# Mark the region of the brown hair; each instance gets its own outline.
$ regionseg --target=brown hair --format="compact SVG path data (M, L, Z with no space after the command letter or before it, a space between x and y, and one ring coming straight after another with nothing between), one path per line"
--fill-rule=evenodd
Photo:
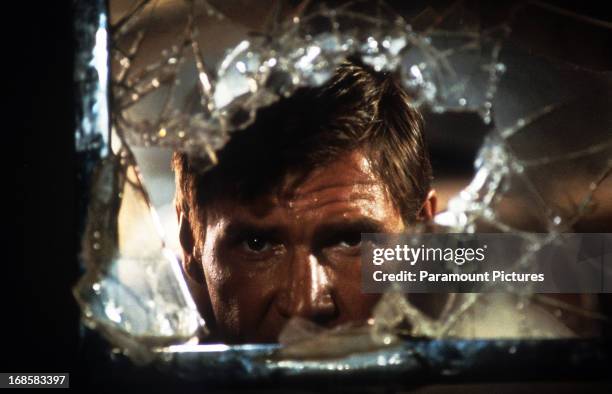
M255 122L243 130L235 132L230 141L218 154L219 164L205 172L199 172L195 160L183 153L175 152L173 160L177 186L176 207L189 215L189 206L201 206L215 197L248 200L269 191L289 173L307 173L315 167L334 159L339 154L361 148L370 161L375 173L384 184L390 198L406 223L414 221L431 187L431 167L422 132L422 119L418 111L409 104L410 98L392 75L374 72L365 66L347 62L338 67L332 78L322 86L299 89L291 96L258 111Z

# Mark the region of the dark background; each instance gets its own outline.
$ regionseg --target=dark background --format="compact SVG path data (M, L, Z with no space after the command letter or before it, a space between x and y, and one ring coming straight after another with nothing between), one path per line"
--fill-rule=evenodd
M74 100L72 75L74 39L72 31L72 3L68 1L25 3L23 10L5 15L5 19L15 18L16 27L5 33L3 38L17 45L16 51L6 48L2 58L16 69L4 75L10 84L9 95L16 107L27 112L22 116L12 111L4 116L17 119L17 127L3 131L17 140L23 136L23 155L20 161L4 167L10 174L15 165L16 191L8 187L3 192L14 197L14 202L6 208L16 213L15 229L5 226L9 236L4 247L11 252L4 255L5 268L1 273L3 294L0 323L8 350L2 350L2 372L72 372L71 384L80 384L77 357L79 346L79 312L70 290L79 278L76 204L80 191L75 186L76 168L73 137L75 125L73 106ZM597 70L611 70L612 50L609 31L533 7L531 17L526 18L512 38L530 50L556 57ZM548 3L600 20L612 20L605 1L556 1ZM503 17L513 2L469 2L490 22ZM462 154L448 166L468 167L481 137L476 135L473 142L463 147ZM414 1L410 6L417 10L429 5L442 9L451 2L445 1ZM450 151L442 147L432 153L434 162L443 165ZM4 141L4 147L8 151L18 143ZM18 232L23 234L21 241L12 236Z
M2 352L2 372L74 372L79 333L79 312L70 290L80 274L77 259L76 208L74 134L73 54L74 40L72 29L72 3L68 1L24 3L24 9L12 14L17 26L2 36L17 43L16 54L6 53L2 57L15 66L15 72L8 76L16 86L16 100L26 111L18 120L19 132L23 138L23 146L19 147L23 155L16 167L17 190L14 205L8 208L16 212L16 227L23 238L7 243L6 248L16 252L14 258L4 258L10 272L2 274L3 284L2 316L3 340L10 350ZM19 111L7 115L14 118Z

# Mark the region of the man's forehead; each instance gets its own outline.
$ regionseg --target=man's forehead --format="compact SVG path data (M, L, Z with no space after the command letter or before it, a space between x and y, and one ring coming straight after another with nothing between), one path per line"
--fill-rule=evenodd
M323 165L316 167L304 175L301 175L293 173L286 176L280 188L280 193L284 198L291 197L296 198L321 190L335 188L340 189L354 186L375 185L381 185L380 181L374 174L370 160L359 150L355 150L341 155L328 162Z
M354 151L339 156L325 164L317 167L306 174L289 173L275 189L247 201L238 202L229 197L211 207L215 210L223 210L224 214L239 215L248 215L257 218L262 218L267 216L276 209L288 208L295 212L306 210L326 209L331 212L335 208L356 211L361 209L365 213L372 210L374 205L384 205L389 203L386 195L384 186L372 170L371 164L367 157L359 151Z

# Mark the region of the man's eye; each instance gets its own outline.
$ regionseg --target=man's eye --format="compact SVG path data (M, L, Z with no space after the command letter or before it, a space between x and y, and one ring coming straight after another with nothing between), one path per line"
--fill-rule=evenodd
M264 238L259 236L250 236L242 242L242 245L247 251L252 252L259 253L267 251L271 247L271 243Z
M346 233L341 236L338 243L341 247L351 248L359 246L361 243L361 233Z

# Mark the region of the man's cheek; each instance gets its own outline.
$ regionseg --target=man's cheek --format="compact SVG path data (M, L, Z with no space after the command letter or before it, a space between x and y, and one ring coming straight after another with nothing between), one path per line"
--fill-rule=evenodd
M371 317L372 310L380 298L379 294L364 294L361 287L361 263L359 259L357 261L353 261L349 264L335 266L333 272L330 276L336 299L337 306L340 312L340 322L347 322L349 321L362 322Z
M232 341L233 338L238 338L240 333L240 304L237 298L231 297L219 297L217 301L214 305L215 314L217 318L217 325L223 334L225 340Z
M254 329L259 326L269 313L268 309L271 304L279 282L274 275L274 270L252 270L247 268L239 270L235 269L230 270L230 276L224 276L224 280L217 282L213 285L216 299L215 306L216 314L221 320L220 324L238 335L247 335Z
M235 299L239 308L241 314L245 314L251 312L259 311L273 294L279 282L272 272L268 272L259 270L254 271L250 270L244 270L239 273L237 272L230 278L219 285L219 296L223 299Z
M332 273L335 279L334 283L338 286L348 285L350 287L361 286L361 260L360 256L352 256L349 258L345 258L342 260L342 264L335 264L331 267L333 268Z

